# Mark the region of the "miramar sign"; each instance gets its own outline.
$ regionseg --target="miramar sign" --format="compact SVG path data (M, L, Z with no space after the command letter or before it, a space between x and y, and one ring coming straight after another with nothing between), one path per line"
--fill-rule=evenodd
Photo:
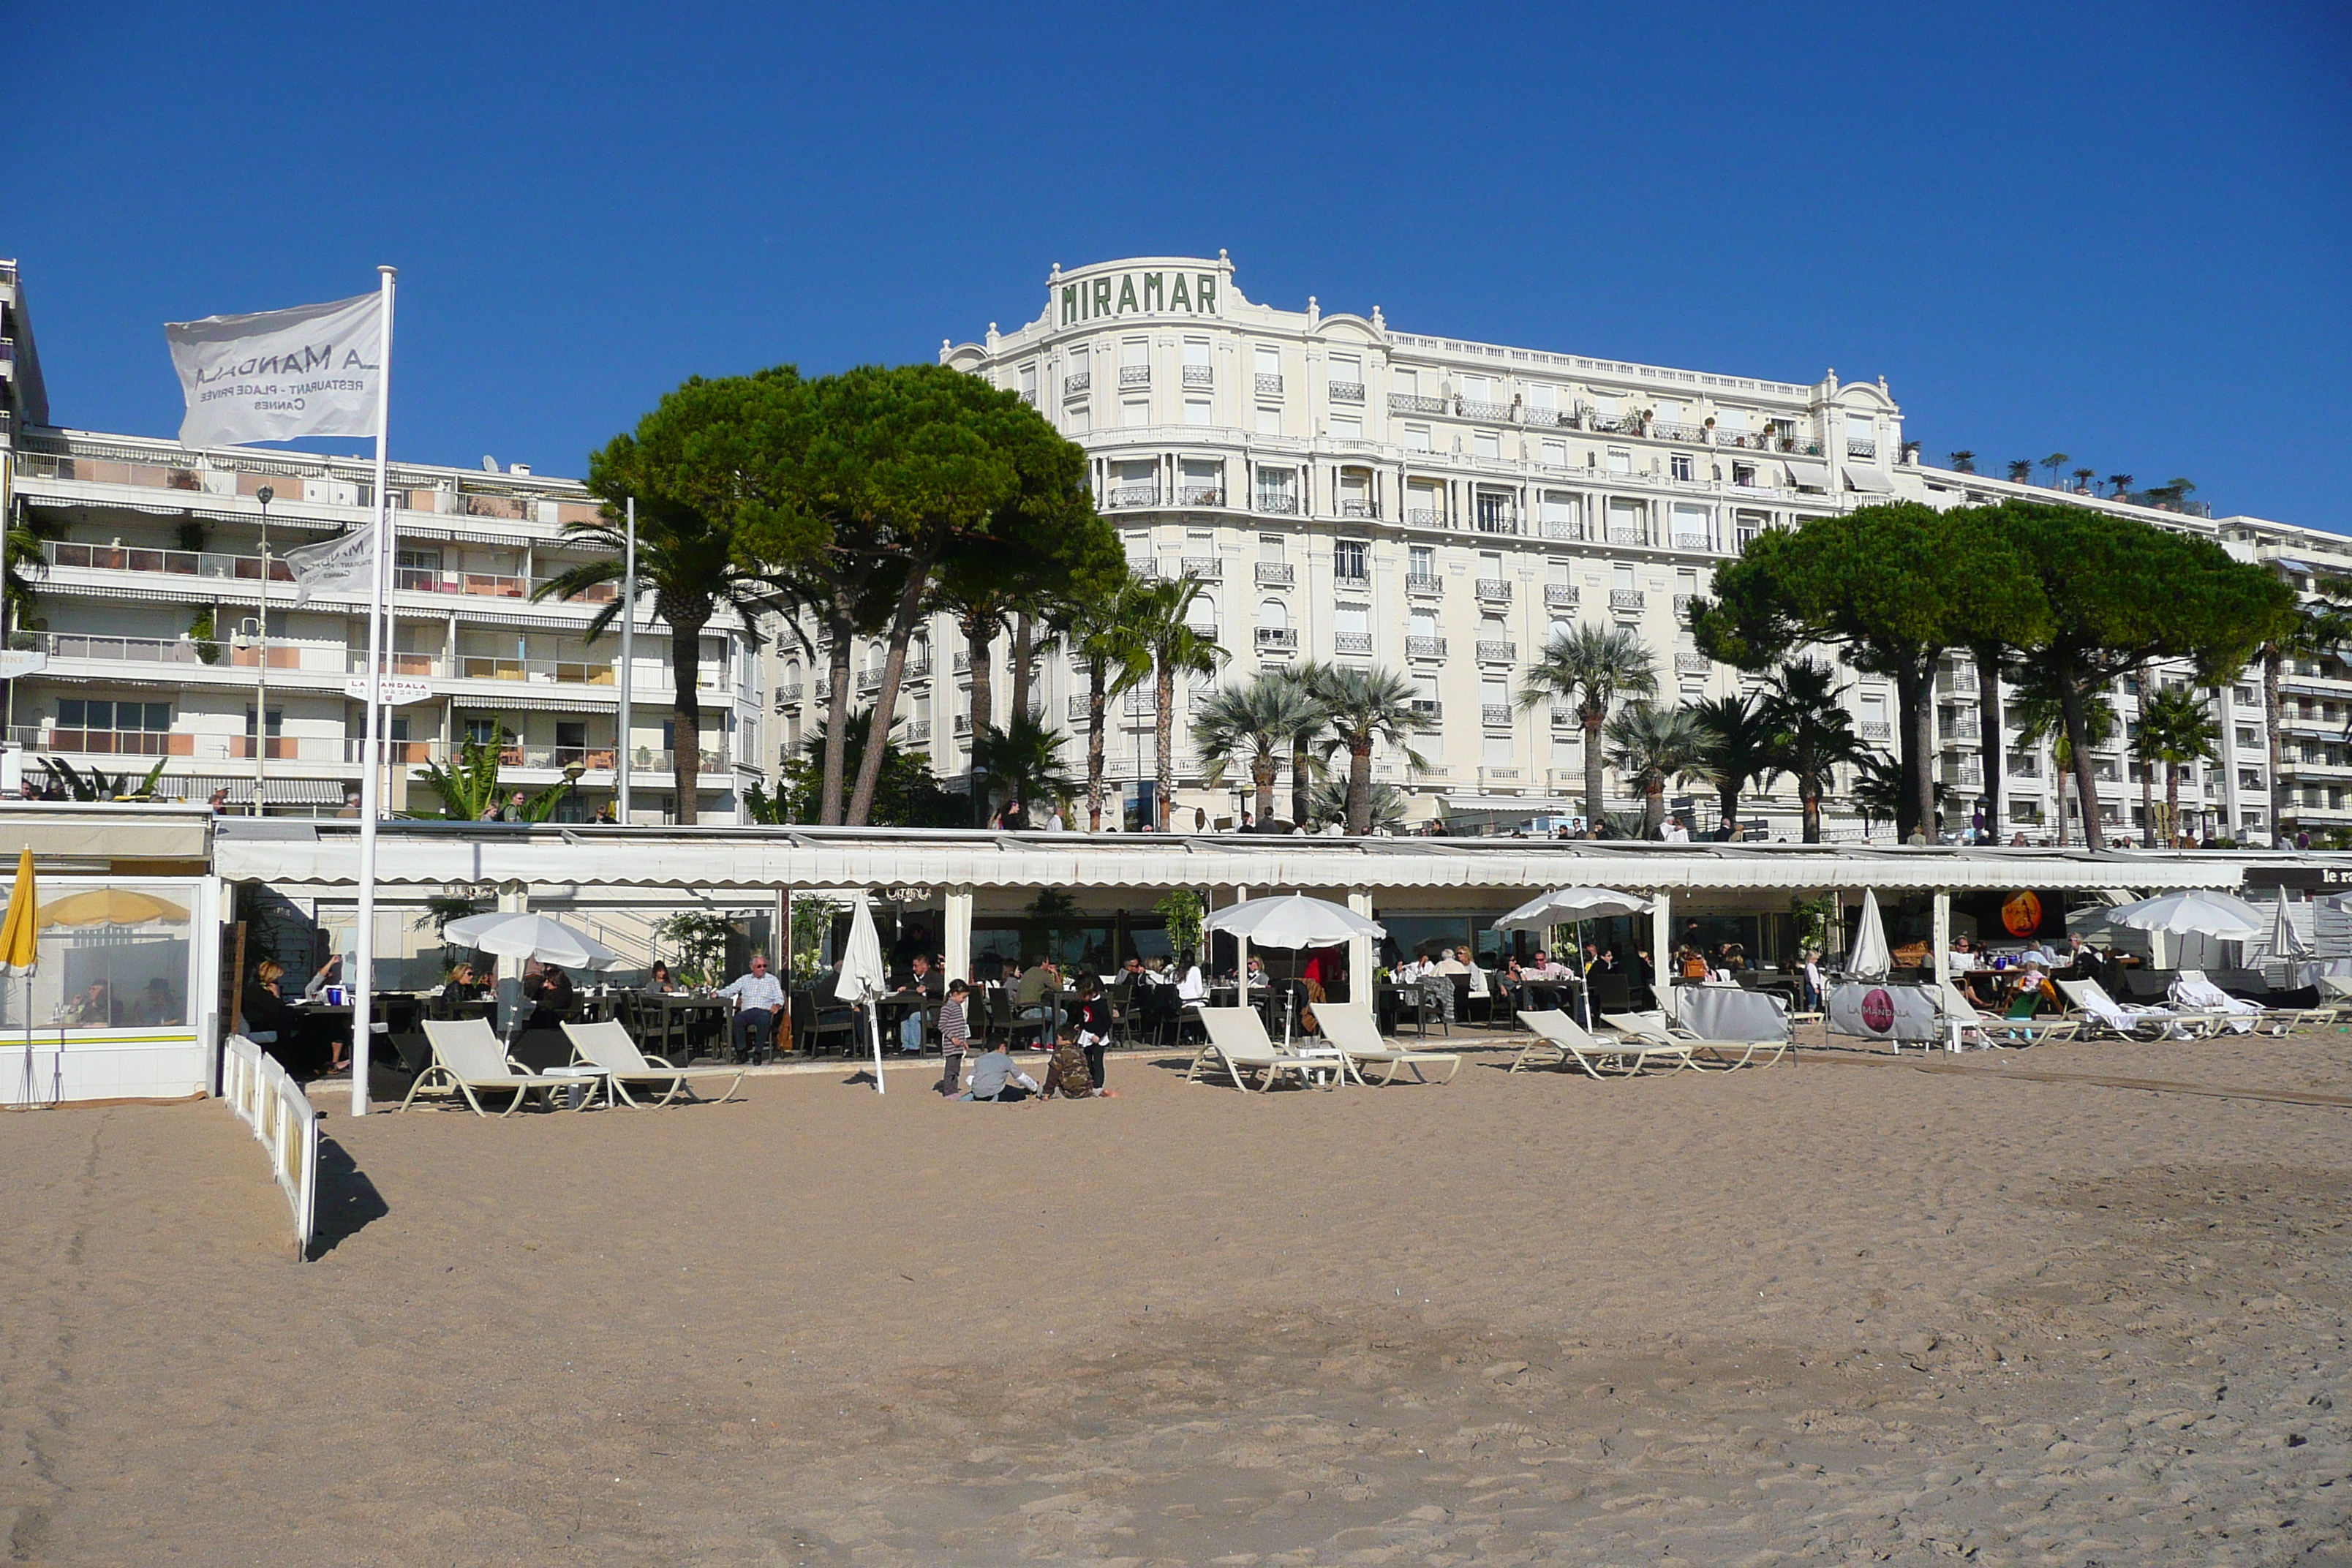
M1204 316L1219 314L1219 286L1217 273L1157 269L1108 274L1059 285L1059 326L1138 314L1182 314Z

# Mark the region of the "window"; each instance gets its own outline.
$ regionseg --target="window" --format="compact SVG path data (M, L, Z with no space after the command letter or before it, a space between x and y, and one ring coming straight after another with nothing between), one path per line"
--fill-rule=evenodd
M1434 638L1440 635L1437 614L1433 609L1418 608L1410 612L1408 629L1410 637L1417 638Z
M1683 569L1676 572L1675 592L1678 596L1686 597L1694 596L1699 592L1698 574L1695 569Z
M1575 630L1575 624L1571 619L1555 616L1549 623L1547 635L1548 644L1556 643L1564 637L1572 637Z
M1757 465L1751 462L1735 462L1731 466L1732 482L1736 487L1748 489L1759 488Z
M1476 525L1480 531L1490 532L1509 532L1515 531L1509 495L1503 493L1481 490L1474 498Z
M1670 477L1675 480L1687 481L1693 480L1695 476L1694 459L1690 454L1678 452L1669 455Z
M1486 678L1481 680L1481 698L1482 707L1491 708L1499 707L1507 709L1511 702L1509 682L1505 678Z
M1121 402L1121 425L1130 428L1148 426L1151 423L1150 397L1124 397Z
M1394 395L1409 397L1418 395L1418 377L1416 372L1409 368L1392 367L1391 375L1391 390Z
M1066 409L1067 434L1087 434L1091 428L1091 412L1087 406L1082 404Z
M1559 468L1567 467L1567 449L1564 442L1557 440L1544 440L1540 447L1539 460L1546 466Z
M58 703L57 729L127 732L164 732L172 728L171 704L96 700L60 699ZM270 734L278 735L282 719L282 710L272 710ZM251 714L248 709L247 732L251 733Z
M1531 383L1528 387L1525 395L1528 407L1549 411L1556 407L1556 389L1549 385Z
M2233 689L2232 697L2236 703L2252 706L2257 701L2253 688L2241 686Z
M1369 637L1370 630L1369 607L1361 605L1341 605L1334 607L1334 630L1342 637Z
M1254 348L1254 365L1255 374L1262 376L1270 375L1279 377L1282 370L1280 349L1276 345L1258 344Z
M1210 340L1188 337L1182 343L1183 363L1188 373L1186 379L1189 383L1194 380L1193 372L1207 373L1212 367L1212 352Z
M1255 412L1255 434L1279 436L1283 431L1280 407L1260 405Z
M1403 426L1403 446L1407 450L1427 452L1431 450L1431 427L1425 425L1414 425L1409 424Z
M1544 528L1548 536L1557 538L1575 538L1578 533L1577 498L1570 492L1548 491L1541 495Z
M1409 547L1409 575L1414 578L1433 580L1436 576L1433 546L1415 544Z
M1499 401L1495 378L1475 374L1464 374L1459 381L1459 392L1463 401L1491 405Z
M462 721L463 742L481 746L494 746L499 743L499 727L496 719L468 717ZM665 723L664 749L670 747L670 726ZM247 732L251 733L251 716L248 709Z
M1334 414L1329 419L1329 433L1333 437L1342 439L1361 439L1364 432L1363 421L1360 416L1353 415Z
M1123 373L1128 369L1140 367L1148 370L1150 360L1148 338L1128 338L1122 342L1121 352L1122 381L1128 379Z
M1034 406L1037 400L1037 370L1034 363L1021 366L1019 376L1020 395L1024 402Z
M1632 454L1629 449L1611 447L1607 454L1607 468L1611 473L1626 474L1633 472Z
M1510 767L1513 763L1513 739L1507 732L1485 734L1482 741L1482 765L1490 769L1502 769Z
M1735 530L1737 544L1742 550L1754 542L1767 525L1766 513L1741 511L1735 514Z
M1613 498L1609 501L1608 523L1611 540L1617 542L1641 542L1645 537L1642 503L1632 500Z
M77 890L74 882L51 883L45 878L40 891L43 908L72 902L103 905L111 897L139 900L153 911L132 925L57 922L37 929L33 975L0 987L0 1025L19 1039L28 1026L37 1027L49 1049L57 1047L57 1031L184 1026L187 1020L191 928L186 892L167 883L97 886Z
M1256 508L1263 512L1294 513L1297 510L1296 470L1288 469L1261 469L1256 474Z
M1438 678L1431 674L1415 674L1411 678L1414 692L1413 702L1415 710L1427 715L1435 715L1439 708Z
M1335 542L1334 567L1336 576L1344 580L1364 581L1369 576L1369 542L1362 541L1341 540Z
M1188 426L1208 426L1213 422L1213 403L1211 399L1199 397L1187 397L1183 404L1183 422Z
M1260 550L1259 560L1263 562L1280 563L1286 559L1286 542L1284 536L1277 534L1261 534L1258 540Z
M1217 611L1214 600L1210 595L1202 594L1193 600L1187 613L1187 622L1193 629L1214 640L1217 627Z
M1362 377L1361 359L1356 355L1333 353L1328 359L1328 376L1331 382L1343 384L1360 384Z
M1258 610L1258 625L1261 628L1277 631L1286 631L1289 626L1289 613L1286 604L1279 598L1268 597L1261 601Z
M1636 587L1634 568L1629 563L1618 563L1612 566L1612 591L1633 591Z
M1693 542L1703 548L1710 544L1712 531L1706 508L1688 503L1676 503L1673 509L1672 530L1675 544L1681 545Z
M1474 455L1481 458L1498 459L1501 454L1500 438L1497 433L1487 431L1478 431L1474 434Z

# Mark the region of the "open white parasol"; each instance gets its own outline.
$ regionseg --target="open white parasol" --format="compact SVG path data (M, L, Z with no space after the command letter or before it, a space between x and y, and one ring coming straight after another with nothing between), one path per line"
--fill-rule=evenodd
M1578 887L1559 889L1538 896L1494 922L1496 929L1542 931L1565 923L1576 926L1576 952L1580 964L1583 946L1580 928L1583 921L1643 912L1651 908L1651 901L1639 896L1606 889ZM1579 986L1586 1027L1591 1026L1591 1015L1589 985Z
M569 969L604 970L620 966L625 962L621 954L552 918L536 913L507 911L474 916L450 922L444 931L445 939L453 945L505 957L531 960Z

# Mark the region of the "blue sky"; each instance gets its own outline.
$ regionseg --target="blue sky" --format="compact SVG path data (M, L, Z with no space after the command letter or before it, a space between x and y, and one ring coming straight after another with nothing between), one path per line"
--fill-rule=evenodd
M485 454L564 474L687 374L906 361L1035 314L1046 268L1133 254L1233 254L1243 293L1288 307L1384 311L1398 328L1787 380L1885 377L1931 457L1969 447L1985 467L2062 450L2102 474L2192 478L2217 509L2352 531L2343 466L2352 406L2352 10L2338 4L1895 6L1036 6L446 5L26 7L11 20L10 113L0 137L0 255L20 258L56 418L79 426L169 436L181 414L160 323L362 292L380 260L401 267L394 456L471 465Z

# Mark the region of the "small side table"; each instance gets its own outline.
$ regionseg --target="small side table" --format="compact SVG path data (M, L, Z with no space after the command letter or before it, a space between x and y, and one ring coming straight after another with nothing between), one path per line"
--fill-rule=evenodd
M565 1084L563 1090L567 1109L577 1111L584 1109L593 1101L595 1089L606 1077L605 1070L589 1064L543 1068L540 1076L572 1080Z

